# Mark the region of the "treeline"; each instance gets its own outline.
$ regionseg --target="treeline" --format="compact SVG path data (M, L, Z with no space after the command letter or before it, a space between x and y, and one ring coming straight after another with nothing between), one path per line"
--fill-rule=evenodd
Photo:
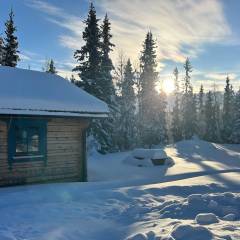
M193 93L193 89L190 82L190 73L192 69L191 65L188 59L187 59L184 65L185 73L185 83L183 91L179 91L178 78L178 72L177 67L174 71L175 80L174 103L173 110L171 114L171 132L173 141L178 141L184 139L191 139L194 135L200 138L211 142L226 143L240 143L240 91L235 93L231 84L228 75L226 78L226 85L224 90L223 99L221 94L215 90L215 87L211 90L204 93L204 88L202 84L198 93Z
M92 3L85 24L85 29L83 33L83 39L85 43L79 50L76 50L74 56L78 64L73 70L79 74L81 81L74 81L76 85L82 88L107 103L109 107L110 113L108 118L100 120L93 120L90 132L97 140L99 152L103 152L129 149L138 146L146 146L150 147L156 144L164 144L168 142L166 123L166 106L167 108L166 96L164 92L158 93L155 88L158 76L156 69L157 65L156 56L156 45L151 32L147 33L140 59L140 71L135 71L129 58L125 63L124 59L120 59L119 66L114 67L110 57L110 53L113 49L114 45L111 41L112 37L111 32L111 25L107 15L100 24L94 7ZM115 79L116 84L112 83Z
M133 66L130 59L126 59L122 53L119 57L118 62L114 67L110 55L115 46L112 42L111 24L107 14L101 22L97 17L95 7L91 4L85 24L85 28L82 36L85 44L73 53L78 65L72 70L79 75L80 81L71 77L71 82L107 103L110 111L108 119L93 119L88 135L94 137L94 143L99 151L103 153L122 150L127 150L137 147L151 147L155 145L161 145L186 139L190 139L194 136L213 142L230 143L240 143L240 91L235 93L228 77L226 77L226 86L222 100L214 89L205 93L203 85L195 94L191 81L192 67L188 57L183 66L183 71L184 79L180 78L179 70L175 67L173 74L175 83L174 102L169 113L168 109L168 103L166 94L163 90L157 91L156 86L158 80L156 43L151 32L147 32L143 43L138 66ZM0 40L0 65L15 67L19 60L18 41L14 33L16 29L13 20L13 11L9 15L9 19L6 23L5 38ZM57 73L53 60L49 60L43 70L53 74Z
M167 111L167 98L164 91L156 92L156 87L158 76L156 68L157 64L156 43L151 32L147 33L143 44L138 68L133 67L130 58L125 61L124 56L120 55L119 62L114 67L110 57L110 53L113 49L114 45L111 41L111 25L107 15L105 17L102 23L99 23L94 6L91 3L88 16L85 22L85 29L83 33L83 39L85 43L80 49L75 52L74 56L78 63L74 70L79 74L80 81L72 80L76 85L106 102L109 106L110 112L109 118L102 120L94 120L92 124L90 133L94 136L98 143L98 149L102 152L131 149L135 147L151 147L154 145L165 144L172 141L176 142L185 139L190 139L195 135L202 139L214 142L235 143L240 143L240 92L234 93L233 88L227 76L223 102L222 104L215 90L204 93L204 89L202 85L199 92L194 94L191 78L192 67L189 59L187 58L183 66L184 74L184 86L181 85L182 80L179 79L179 72L177 68L174 69L173 74L175 81L174 104L169 115Z

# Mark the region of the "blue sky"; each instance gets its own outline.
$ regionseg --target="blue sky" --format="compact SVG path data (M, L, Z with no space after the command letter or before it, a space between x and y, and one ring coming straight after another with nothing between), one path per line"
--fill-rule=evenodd
M158 65L160 80L165 81L172 77L171 72L176 65L182 73L182 65L185 58L189 57L194 68L192 80L196 90L202 82L209 90L215 83L219 91L223 88L226 76L228 73L236 90L240 85L240 0L230 0L220 1L214 0L173 0L169 1L161 0L99 0L94 2L99 19L107 12L112 23L113 41L116 45L112 58L115 63L121 50L126 57L131 57L134 64L136 64L146 32L151 30L158 44ZM0 0L0 33L4 34L4 25L11 7L13 7L17 29L17 35L19 39L19 49L21 53L21 61L18 67L41 70L47 59L54 58L60 76L70 76L71 70L76 63L73 57L73 52L83 44L81 34L84 27L83 21L87 15L89 1L84 0Z

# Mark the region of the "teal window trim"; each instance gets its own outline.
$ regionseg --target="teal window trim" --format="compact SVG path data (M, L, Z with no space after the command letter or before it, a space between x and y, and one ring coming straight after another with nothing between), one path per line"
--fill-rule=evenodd
M84 182L87 182L88 181L87 170L87 163L86 148L86 130L87 129L83 130L82 135L82 175L81 173L82 177L82 181Z
M8 156L9 168L11 169L13 163L22 162L44 161L44 162L46 166L47 160L47 120L20 119L10 119L8 122ZM17 131L19 130L23 130L27 133L27 137L25 143L27 147L27 151L25 152L20 153L16 151L17 147ZM32 136L35 134L39 135L38 136L38 151L29 151L29 137L28 135Z

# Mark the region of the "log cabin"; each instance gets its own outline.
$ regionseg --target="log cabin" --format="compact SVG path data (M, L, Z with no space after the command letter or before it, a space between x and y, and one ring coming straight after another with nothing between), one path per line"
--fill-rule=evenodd
M0 67L0 186L59 181L87 181L86 144L86 130L92 118L102 118L107 117L108 112L108 108L105 103L84 91L65 79L57 75L29 70L7 67Z

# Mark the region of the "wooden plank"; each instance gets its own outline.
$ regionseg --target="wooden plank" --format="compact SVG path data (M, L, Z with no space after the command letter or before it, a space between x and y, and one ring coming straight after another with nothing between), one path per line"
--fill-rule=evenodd
M70 155L61 156L63 155L56 156L52 156L48 157L47 162L47 166L53 164L57 167L59 165L67 163L76 163L81 160L81 156L80 154L76 155L68 154ZM14 167L15 166L23 164L22 165L30 166L37 165L37 162L41 163L41 161L38 161L34 162L23 162L13 163ZM9 166L8 161L7 159L3 159L5 160L0 160L0 168L3 167L7 167ZM32 164L34 165L31 165Z
M49 141L47 142L48 146L54 147L54 146L58 147L61 146L59 147L68 146L66 147L71 146L80 146L81 148L81 141L68 141L70 140L66 141L58 141L54 140L56 141Z
M45 166L44 162L39 161L33 162L25 162L13 163L13 170L9 170L7 150L7 143L8 137L7 130L7 126L5 122L1 124L0 120L0 178L12 178L16 177L16 182L19 176L29 182L35 182L39 180L44 180L73 178L80 179L82 164L82 135L83 129L87 127L88 122L87 120L71 119L53 119L48 118L47 137L47 165ZM43 174L43 176L38 177L38 174ZM38 117L31 119L39 119Z
M77 145L81 145L81 139L74 140L68 139L64 139L58 140L52 139L47 141L48 145L55 144L65 144L69 145L67 144Z
M77 122L76 123L66 122L60 123L48 122L48 126L49 128L57 126L72 127L78 127L85 128L85 123Z
M70 127L64 126L55 126L49 127L48 125L48 132L74 132L76 131L81 132L83 128L79 126L80 127L72 126L68 126Z
M72 171L79 171L79 164L78 166L77 162L66 162L62 163L56 162L52 162L47 165L47 167L45 167L43 163L34 164L30 164L28 165L25 163L14 163L11 170L10 171L8 167L4 168L0 168L0 176L8 175L15 175L18 173L29 175L28 173L42 171L53 171L51 172L63 170L67 168L72 169Z
M47 176L29 177L26 178L21 176L10 177L12 176L7 176L4 178L0 178L0 185L2 186L7 184L11 184L11 182L15 184L20 183L26 183L43 182L48 182L54 180L59 180L66 181L67 179L76 180L76 181L79 180L79 175L80 174L72 172L74 173L63 174L65 175L60 174L55 176Z
M81 132L48 132L47 135L48 139L50 137L63 137L61 138L66 137L76 137L74 138L79 137L79 139L82 135Z
M71 134L73 135L69 134L68 136L63 136L63 134L59 134L60 136L53 135L51 136L47 135L47 141L51 141L49 142L56 140L57 142L72 141L81 141L81 135L79 134ZM7 140L7 137L1 137L0 135L0 144L5 144Z

